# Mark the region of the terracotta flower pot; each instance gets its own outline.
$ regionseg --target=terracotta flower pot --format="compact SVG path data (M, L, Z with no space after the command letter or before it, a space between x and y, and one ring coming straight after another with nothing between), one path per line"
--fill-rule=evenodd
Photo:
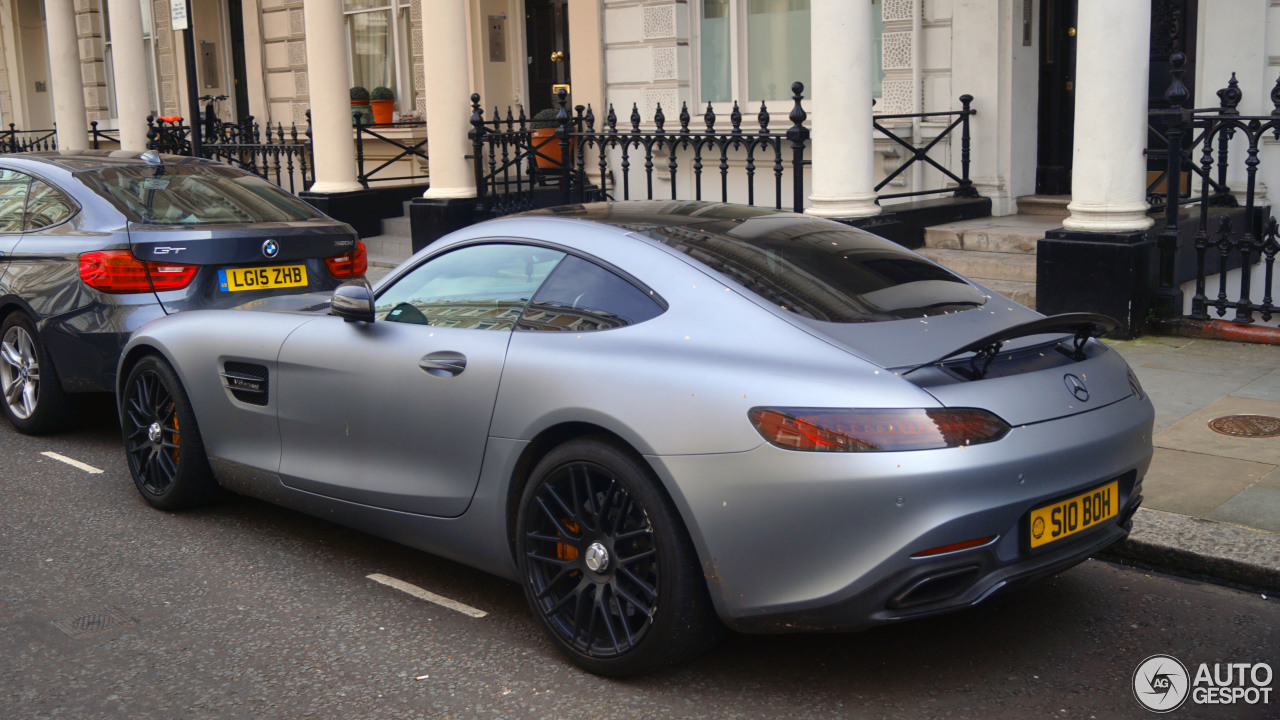
M531 130L532 146L536 148L539 154L536 158L538 169L561 171L562 166L561 145L555 134L557 128L539 128ZM574 139L570 137L570 163L573 157Z
M393 122L394 107L395 100L370 100L375 124L389 124Z

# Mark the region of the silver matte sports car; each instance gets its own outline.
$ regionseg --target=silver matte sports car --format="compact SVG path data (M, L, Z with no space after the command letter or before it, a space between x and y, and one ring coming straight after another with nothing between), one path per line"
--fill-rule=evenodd
M227 489L323 516L520 582L538 621L559 649L583 668L606 675L632 675L686 659L709 647L723 625L745 632L850 630L968 607L1021 580L1066 569L1127 534L1152 452L1153 407L1123 359L1096 338L1115 324L1098 315L1041 316L886 240L832 221L753 207L672 201L568 206L482 223L437 240L373 287L353 281L331 293L268 298L234 309L182 313L153 321L134 335L120 359L118 397L129 466L143 498L160 509L189 508Z

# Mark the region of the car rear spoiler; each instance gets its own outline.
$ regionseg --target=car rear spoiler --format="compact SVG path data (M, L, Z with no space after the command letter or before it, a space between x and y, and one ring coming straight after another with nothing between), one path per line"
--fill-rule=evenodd
M1119 327L1119 322L1107 316L1093 313L1064 313L1012 326L982 337L931 361L913 366L900 374L904 376L921 368L940 364L952 358L971 352L975 353L970 362L970 379L980 379L985 376L988 367L1008 340L1043 334L1071 333L1074 337L1072 351L1065 353L1074 360L1084 360L1084 346L1089 339L1098 337Z

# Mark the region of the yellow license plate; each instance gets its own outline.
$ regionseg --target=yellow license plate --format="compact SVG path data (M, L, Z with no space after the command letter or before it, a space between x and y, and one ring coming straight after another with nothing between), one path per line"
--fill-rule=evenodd
M306 268L303 264L292 266L278 266L251 268L232 268L219 270L219 283L221 291L226 292L307 286Z
M1029 547L1036 548L1085 530L1116 516L1119 510L1118 481L1113 481L1071 498L1032 510L1029 517Z

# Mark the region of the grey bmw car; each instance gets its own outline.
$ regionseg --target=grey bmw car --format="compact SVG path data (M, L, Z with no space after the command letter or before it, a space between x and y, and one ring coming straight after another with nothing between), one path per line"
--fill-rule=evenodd
M118 356L130 333L151 319L182 310L231 306L276 294L330 289L365 272L365 252L351 227L322 215L307 204L254 175L212 161L160 154L89 151L73 154L47 153L0 155L0 409L20 432L37 433L53 429L72 417L77 393L113 391Z
M564 655L592 672L621 677L679 662L709 648L723 627L761 633L859 629L969 607L1022 580L1066 569L1126 535L1152 453L1153 407L1121 357L1096 338L1115 324L1098 315L1041 316L886 240L836 222L752 207L672 201L568 206L482 223L448 236L415 255L373 287L353 281L331 293L272 298L242 308L173 315L140 328L121 355L117 393L129 467L142 497L161 510L192 507L228 491L251 495L386 537L519 582L538 623Z

